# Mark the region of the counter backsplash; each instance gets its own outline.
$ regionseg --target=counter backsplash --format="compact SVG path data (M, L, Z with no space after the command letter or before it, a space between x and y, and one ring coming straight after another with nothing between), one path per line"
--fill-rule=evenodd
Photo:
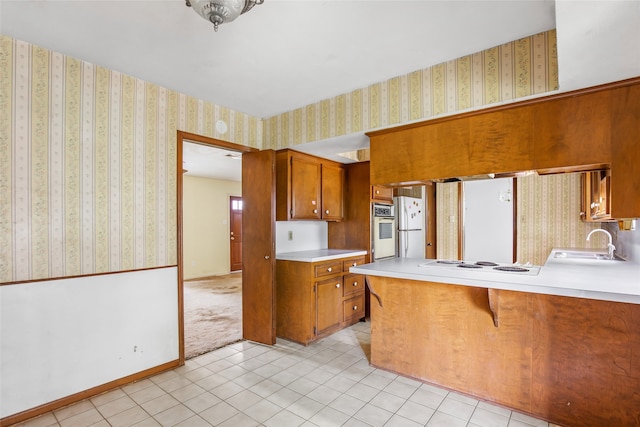
M276 253L281 253L322 249L328 248L328 225L326 221L276 221ZM291 240L288 239L291 234Z
M617 223L604 223L602 228L605 229L611 233L613 239L613 243L616 248L616 254L628 260L640 263L640 229L638 229L638 220L636 220L636 230L620 231L618 227Z

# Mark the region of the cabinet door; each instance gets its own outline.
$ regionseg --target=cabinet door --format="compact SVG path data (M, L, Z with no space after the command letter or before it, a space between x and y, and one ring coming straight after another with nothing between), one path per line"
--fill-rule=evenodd
M322 219L338 221L343 220L343 199L344 177L344 169L340 166L322 164Z
M373 185L371 191L371 199L378 201L393 202L393 188L376 185Z
M334 278L315 283L316 297L316 326L315 331L316 335L320 335L335 328L340 326L342 318L342 277L340 276Z
M291 206L290 219L321 219L321 213L320 209L321 195L320 187L321 183L321 164L313 160L304 158L300 158L293 156L291 160Z

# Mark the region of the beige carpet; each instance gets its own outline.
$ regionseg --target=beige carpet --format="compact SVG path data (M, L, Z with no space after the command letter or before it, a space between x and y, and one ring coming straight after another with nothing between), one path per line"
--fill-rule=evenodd
M237 341L242 338L242 273L233 273L228 275L208 277L184 282L184 302L185 358L189 359L212 350Z

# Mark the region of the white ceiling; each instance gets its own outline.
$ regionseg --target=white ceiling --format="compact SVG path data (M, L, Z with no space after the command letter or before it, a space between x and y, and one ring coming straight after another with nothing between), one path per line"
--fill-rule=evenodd
M523 37L555 28L555 0L463 1L391 0L267 0L233 22L221 25L217 34L211 24L199 16L181 0L66 1L0 0L0 33L133 76L179 92L261 118L266 118L382 81ZM335 153L349 150L338 147Z

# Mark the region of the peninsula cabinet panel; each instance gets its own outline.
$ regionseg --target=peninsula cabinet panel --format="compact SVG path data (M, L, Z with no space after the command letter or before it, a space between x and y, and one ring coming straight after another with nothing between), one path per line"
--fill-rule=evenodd
M374 366L436 384L565 426L640 426L640 305L578 298L516 292L437 283L368 276L370 289L380 297L381 305L374 299L371 304L371 362Z
M567 168L584 170L592 165L610 164L611 160L611 154L612 104L611 100L617 94L607 91L560 99L555 101L536 104L531 107L535 116L535 120L531 131L535 139L535 150L534 169L543 171L548 169L552 171L558 169Z
M611 216L615 218L640 218L640 151L638 138L640 125L640 83L633 86L629 86L619 93L615 103L614 118L616 125L612 130L612 142L611 146L612 154L611 177Z

